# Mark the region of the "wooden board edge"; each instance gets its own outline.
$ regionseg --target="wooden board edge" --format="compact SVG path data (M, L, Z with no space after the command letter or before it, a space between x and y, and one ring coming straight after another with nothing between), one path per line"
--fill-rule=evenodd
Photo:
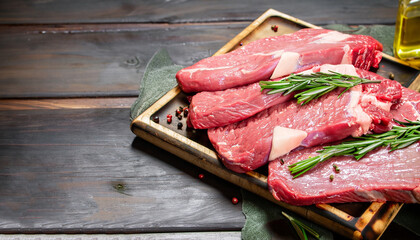
M389 55L385 53L382 53L382 57L391 61L407 66L417 70L420 70L420 68L415 65L410 63L411 62L404 61L400 59L393 56Z
M319 214L305 207L292 205L276 200L268 190L268 189L262 187L254 181L245 180L240 174L235 174L227 169L220 168L206 160L186 151L185 150L165 141L160 137L147 132L142 127L135 124L132 129L133 133L137 136L191 163L217 176L242 188L260 196L268 200L305 218L342 235L348 238L361 239L360 231L349 228L333 220ZM252 172L246 175L253 177L258 176L258 173ZM264 179L260 180L264 181ZM254 179L259 180L261 179Z
M413 81L408 88L414 90L418 92L420 92L420 72L415 79Z
M387 202L382 203L374 202L369 207L359 218L356 224L356 228L358 228L365 239L379 239L393 220L397 214L404 204L403 203Z
M270 17L277 16L285 19L299 24L305 26L309 28L318 28L320 29L321 27L312 24L291 16L278 11L273 9L268 9L268 10L255 20L242 31L238 34L221 48L213 55L218 55L226 53L232 49L237 45L239 44L242 39L243 39L253 31L266 20Z

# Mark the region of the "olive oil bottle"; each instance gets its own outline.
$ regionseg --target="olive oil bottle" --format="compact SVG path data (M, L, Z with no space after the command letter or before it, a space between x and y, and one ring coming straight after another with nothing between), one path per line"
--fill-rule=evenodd
M399 8L397 16L395 33L394 46L394 55L399 58L405 60L420 58L420 0L399 0Z

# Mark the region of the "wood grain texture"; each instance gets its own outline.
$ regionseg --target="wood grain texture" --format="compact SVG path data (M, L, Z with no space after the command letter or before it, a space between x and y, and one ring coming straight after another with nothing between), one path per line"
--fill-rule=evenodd
M73 235L55 234L29 235L20 234L0 235L0 240L11 240L9 239L18 240L76 240L90 240L94 239L109 240L131 240L129 239L138 240L144 239L153 240L195 240L200 239L213 240L228 240L241 239L241 232L237 231L226 231L224 232L195 232L173 233L155 233L133 234L111 234L113 235L99 234L92 235L84 234Z
M80 109L103 108L130 108L131 106L137 98L133 97L128 97L126 98L75 98L53 99L0 99L0 110L25 110L48 109Z
M232 205L231 200L233 196L240 198L239 188L220 179L134 136L128 128L128 109L31 110L0 111L0 181L3 185L0 189L0 233L34 233L38 232L49 233L120 233L224 230L241 230L245 220L239 205ZM205 179L197 179L200 173L205 173Z
M147 63L154 53L161 48L167 49L175 63L182 65L190 65L203 58L211 55L247 25L243 23L228 23L230 24L165 25L130 27L120 30L110 30L106 27L93 26L93 33L87 30L70 32L40 28L41 33L37 32L36 28L26 31L11 33L7 30L0 32L0 84L0 98L43 97L137 96L139 83Z
M349 1L324 0L316 1L307 0L290 2L286 0L277 1L273 0L258 1L258 5L252 1L234 0L228 2L224 1L158 0L139 1L133 0L117 1L109 0L93 0L89 1L79 0L50 0L44 1L17 0L13 1L0 1L0 23L83 23L100 22L104 23L121 22L133 22L142 23L147 22L168 23L203 22L232 21L252 21L269 8L273 8L285 13L315 24L343 23L352 24L394 24L397 11L398 2L393 0L377 0L365 1L361 0Z

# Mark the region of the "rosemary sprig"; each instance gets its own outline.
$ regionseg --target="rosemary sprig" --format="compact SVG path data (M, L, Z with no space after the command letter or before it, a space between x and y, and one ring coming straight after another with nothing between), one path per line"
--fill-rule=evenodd
M359 160L369 152L379 147L391 147L390 151L404 148L420 140L420 120L412 121L406 119L407 122L402 122L395 120L393 120L402 126L394 126L390 131L379 134L370 134L355 138L353 141L347 141L337 145L326 146L322 149L318 151L319 155L297 162L288 166L290 172L294 178L298 177L305 173L314 167L319 163L336 156L352 155L357 160Z
M287 77L277 81L260 81L259 83L261 90L268 89L273 89L267 92L267 94L283 93L283 95L287 95L293 92L304 90L298 93L294 96L299 104L305 104L312 100L317 98L340 87L344 89L338 97L339 97L350 88L360 84L369 83L378 83L381 81L376 81L365 79L355 76L348 75L330 71L330 73L319 72L310 74L292 74Z
M301 240L305 240L309 239L307 237L306 231L316 238L319 239L320 237L318 233L314 230L300 221L283 212L282 211L282 215L286 217L289 220L299 236Z

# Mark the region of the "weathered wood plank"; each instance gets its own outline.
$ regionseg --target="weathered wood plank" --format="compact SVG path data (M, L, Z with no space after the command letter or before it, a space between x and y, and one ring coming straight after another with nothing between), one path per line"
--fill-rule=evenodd
M135 97L129 97L125 98L75 98L53 99L0 99L0 110L15 110L56 109L71 109L106 108L129 108L136 99Z
M226 24L203 24L171 25L161 24L149 26L128 26L122 30L104 26L102 28L95 25L91 28L92 32L85 28L81 31L75 31L60 30L60 27L43 27L12 33L4 27L0 32L0 93L0 98L39 97L63 97L120 96L136 96L139 83L147 63L154 53L160 48L166 48L169 52L175 63L182 65L190 65L198 60L211 55L245 27L247 23L230 23Z
M63 109L59 110L32 110L0 111L0 181L3 185L0 189L0 233L32 233L36 232L51 233L122 233L188 231L233 230L237 231L241 229L245 221L240 204L234 205L230 202L233 196L241 198L239 188L220 179L134 136L129 130L128 109L80 109L76 110ZM204 179L197 178L200 173L206 174Z
M13 1L0 1L0 23L81 23L104 22L108 23L123 22L166 22L171 23L233 21L250 21L256 18L268 9L272 8L293 16L315 24L343 23L354 24L391 24L395 23L396 11L399 2L392 0L379 0L365 1L361 0L349 1L324 0L316 1L307 0L290 2L286 0L277 1L273 0L258 1L258 5L253 1L234 0L229 2L223 1L179 1L175 0L143 1L127 0L123 1L101 0L88 1L78 0L72 0L62 1L56 0L42 1L17 0Z
M74 235L54 234L30 235L19 234L0 235L0 240L8 240L12 239L17 240L37 240L41 239L46 240L90 240L94 239L109 240L125 240L134 239L141 240L139 239L160 240L169 240L167 239L176 240L194 240L198 239L215 240L228 240L241 239L241 231L227 231L225 232L193 232L171 233L155 233L133 234L114 234L110 235L100 234L91 235L85 234Z

